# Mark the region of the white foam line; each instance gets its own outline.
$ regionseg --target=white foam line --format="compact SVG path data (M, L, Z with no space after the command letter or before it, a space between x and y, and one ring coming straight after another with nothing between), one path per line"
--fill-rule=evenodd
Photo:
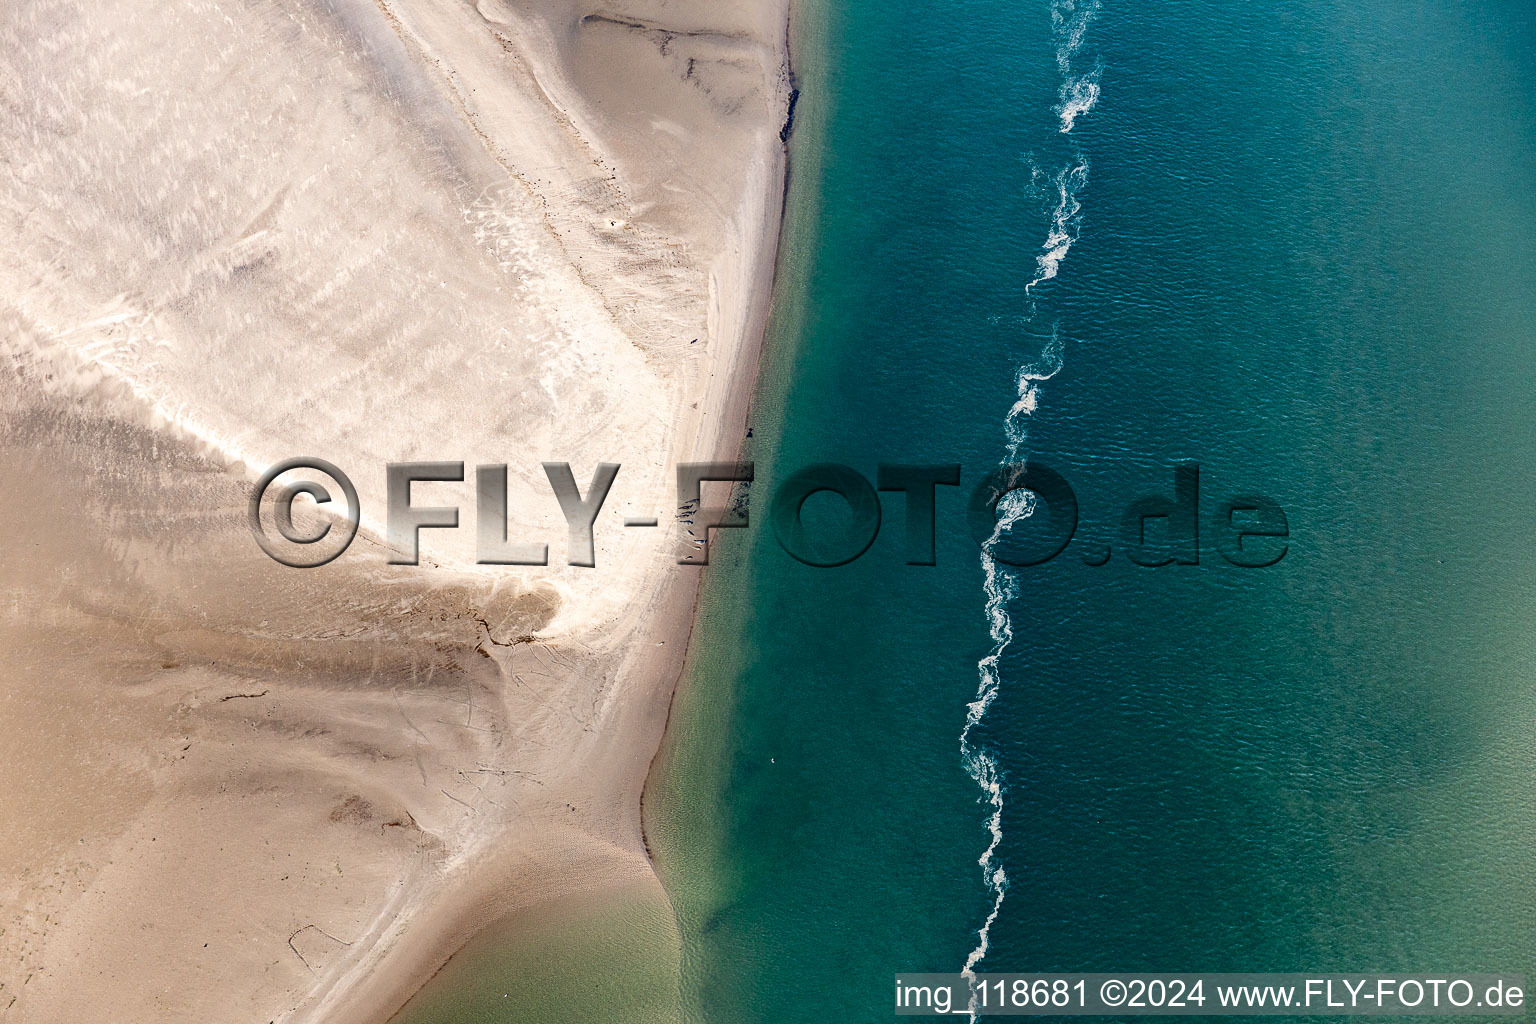
M1008 604L1018 596L1018 578L1009 567L990 558L989 551L1015 524L1033 514L1037 503L1032 493L1020 490L1007 493L997 506L999 518L980 556L984 575L985 609L992 645L987 655L978 662L978 686L975 699L968 704L965 724L960 735L961 760L990 809L986 823L990 840L977 862L993 898L991 909L977 932L977 943L966 959L961 975L974 982L976 968L989 953L991 928L1000 914L1009 880L997 854L1003 838L1004 786L999 763L992 753L972 742L971 736L1001 692L1000 662L1014 638ZM1097 104L1103 64L1097 61L1090 72L1077 74L1072 67L1089 25L1099 9L1099 0L1054 0L1051 11L1057 65L1063 77L1057 108L1061 134L1070 134L1079 119ZM1077 197L1088 181L1088 161L1074 148L1073 157L1048 179L1036 166L1033 176L1037 185L1045 178L1049 185L1048 229L1025 293L1054 278L1079 234L1081 205ZM1004 421L1008 464L1021 467L1026 457L1029 420L1039 406L1039 385L1061 369L1064 347L1056 327L1038 362L1021 366L1016 376L1017 396ZM974 1024L978 1015L974 988L966 1011Z
M1100 78L1104 67L1099 61L1090 71L1080 75L1074 75L1064 80L1059 90L1059 104L1054 108L1060 119L1060 134L1069 134L1073 129L1079 117L1091 111L1097 103L1100 92Z
M1059 91L1059 104L1054 108L1060 119L1060 134L1069 134L1075 126L1077 118L1087 113L1096 105L1099 95L1099 81L1103 68L1102 62L1096 62L1092 70L1080 74L1074 70L1073 61L1080 49L1089 26L1099 10L1099 0L1057 0L1052 6L1053 35L1056 42L1056 60L1062 79Z
M1000 693L999 662L1014 638L1007 604L1018 594L1017 578L1001 563L988 556L992 545L1002 539L1013 525L1034 513L1035 497L1028 491L1011 491L997 504L1001 514L980 556L984 573L985 608L993 647L978 664L979 682L976 699L968 705L966 721L960 737L962 759L967 771L980 788L991 808L987 823L990 839L978 862L993 897L992 909L978 932L978 943L966 959L962 974L974 980L974 968L987 955L991 928L1001 909L1007 886L1006 870L993 862L1002 839L1003 784L996 758L971 742L970 735ZM1038 405L1038 384L1053 377L1062 366L1062 338L1055 330L1038 363L1021 366L1017 376L1017 398L1004 425L1008 441L1008 463L1018 465L1025 454L1028 418Z
M1065 165L1050 179L1050 191L1053 195L1053 203L1049 216L1050 221L1047 236L1041 246L1034 277L1026 286L1027 293L1042 283L1055 278L1072 245L1076 242L1079 233L1081 205L1077 197L1087 182L1089 166L1086 156L1076 153L1072 162Z

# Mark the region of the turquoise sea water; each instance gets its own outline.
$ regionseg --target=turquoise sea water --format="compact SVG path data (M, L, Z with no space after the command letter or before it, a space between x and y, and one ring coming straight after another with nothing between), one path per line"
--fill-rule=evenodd
M706 583L690 671L646 799L646 823L683 937L684 1001L690 1020L734 1023L884 1020L896 970L959 971L996 905L982 970L1536 971L1536 6L1524 1L1085 4L988 0L893 7L850 0L804 7L797 41L803 90L771 350L755 412L753 529L721 538ZM961 462L965 488L939 488L937 566L903 565L904 511L888 494L880 539L859 561L832 570L784 555L766 523L775 481L811 462ZM1010 454L1009 417L1020 367L1061 365L1012 418L1016 450L1060 471L1076 490L1082 525L1056 560L991 582L1004 599L985 609L988 581L963 517L963 491ZM1139 494L1171 493L1179 460L1201 464L1201 506L1262 492L1286 511L1291 533L1285 558L1268 569L1235 569L1217 552L1208 521L1197 565L1135 566L1124 556L1120 511ZM996 693L966 737L969 711L1002 613L1013 635L995 660ZM979 865L994 807L973 776L996 771L1000 836L987 871L1004 870L1002 902ZM1062 83L1097 101L1063 134ZM811 517L836 518L835 504L815 499Z

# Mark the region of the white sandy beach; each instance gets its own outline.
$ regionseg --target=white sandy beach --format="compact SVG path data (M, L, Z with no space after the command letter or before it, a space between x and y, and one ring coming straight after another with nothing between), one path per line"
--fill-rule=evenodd
M675 565L675 464L734 456L767 311L784 178L782 131L789 99L785 0L627 0L622 6L346 0L28 1L0 8L0 517L5 528L0 615L0 1020L382 1024L477 930L522 908L607 889L665 900L642 847L638 799L684 653L699 570ZM282 567L260 552L245 523L252 481L270 464L298 454L329 459L352 476L361 497L364 531L340 559L313 571ZM386 462L464 461L467 482L416 485L415 504L458 505L460 529L423 531L421 566L389 566L381 543ZM509 536L549 543L549 567L475 567L473 465L509 465ZM597 525L597 568L566 566L566 525L539 464L567 460L584 491L598 461L623 464ZM623 516L659 516L662 529L623 529Z

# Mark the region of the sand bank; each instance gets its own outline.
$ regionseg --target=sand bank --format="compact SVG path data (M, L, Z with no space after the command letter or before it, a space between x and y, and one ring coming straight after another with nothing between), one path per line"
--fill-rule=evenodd
M380 1022L487 921L603 887L662 898L640 842L639 795L684 650L698 570L677 568L672 530L623 530L623 515L673 516L675 463L734 454L767 307L784 174L781 133L789 100L783 3L630 2L620 7L291 0L253 4L38 1L0 11L0 472L4 523L0 743L0 1016L21 1020ZM417 485L417 502L460 506L462 529L424 533L422 566L388 566L380 540L386 462L433 459L510 465L509 533L549 539L551 567L489 569L473 566L473 483ZM259 552L244 523L251 479L269 464L297 454L329 458L357 482L365 529L345 556L318 570L289 570ZM538 463L569 460L583 486L599 460L624 465L597 526L597 569L563 566L565 526Z

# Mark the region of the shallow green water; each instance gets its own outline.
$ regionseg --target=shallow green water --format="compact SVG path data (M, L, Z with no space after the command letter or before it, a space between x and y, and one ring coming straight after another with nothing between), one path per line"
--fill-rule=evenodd
M626 1024L661 1024L678 1019L679 997L673 924L657 901L638 894L616 893L608 890L531 909L476 937L455 955L395 1019L393 1024L485 1024L489 1022L611 1021Z

